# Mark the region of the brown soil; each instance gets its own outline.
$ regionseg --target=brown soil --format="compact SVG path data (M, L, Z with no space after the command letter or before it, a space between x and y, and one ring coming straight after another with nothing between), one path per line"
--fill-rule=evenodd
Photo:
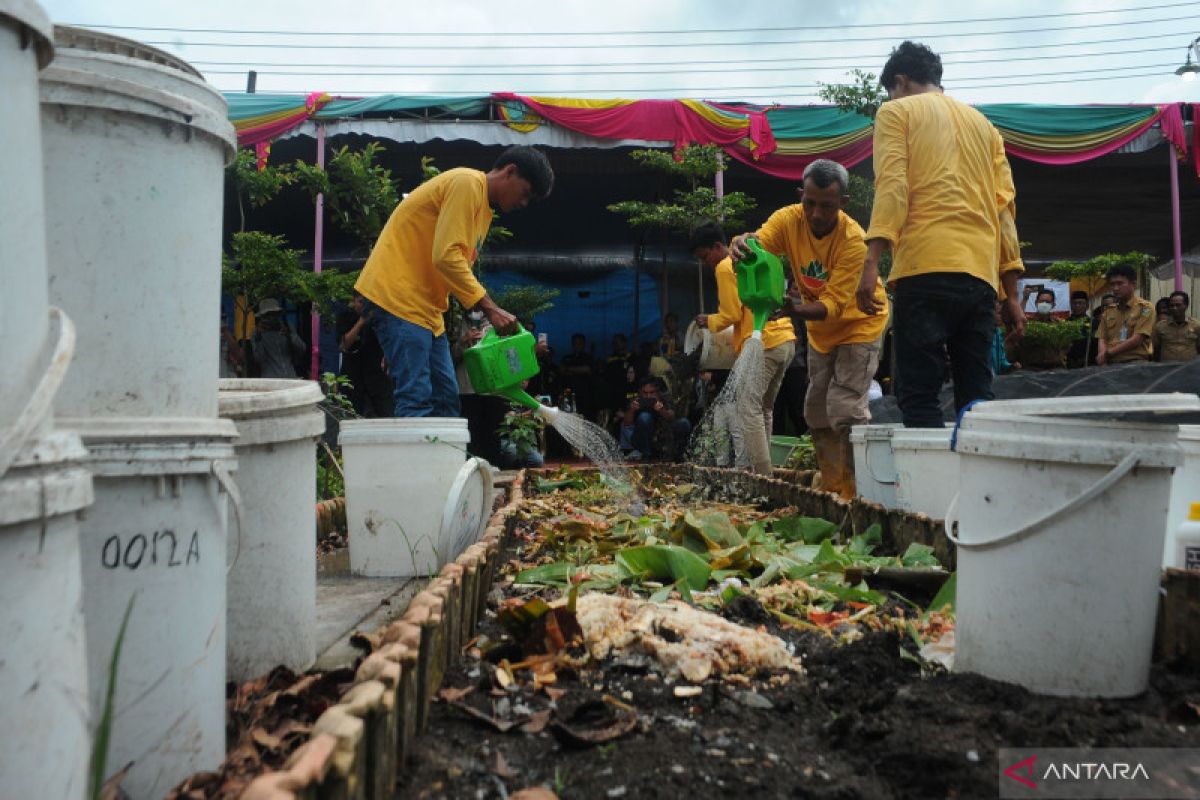
M804 659L807 677L779 686L763 680L742 687L710 679L696 697L676 698L672 686L640 664L610 662L578 673L560 671L555 688L565 691L554 704L544 690L514 685L503 698L494 694L489 662L467 658L449 669L442 686L475 689L461 700L486 716L512 721L550 711L550 725L532 734L516 726L504 733L446 701L434 702L428 730L397 787L397 798L500 798L527 787L544 786L564 798L696 798L734 796L847 799L852 798L981 798L997 796L998 748L1038 746L1200 747L1200 676L1155 668L1149 692L1128 701L1040 697L1013 685L921 666L911 658L912 643L889 633L874 633L852 644L837 646L826 636L779 629L753 600L726 610L750 626L764 625L793 644ZM620 706L600 702L606 695L636 709L637 725L629 732L602 745L579 746L554 723L605 731ZM495 639L502 634L491 614L481 632Z

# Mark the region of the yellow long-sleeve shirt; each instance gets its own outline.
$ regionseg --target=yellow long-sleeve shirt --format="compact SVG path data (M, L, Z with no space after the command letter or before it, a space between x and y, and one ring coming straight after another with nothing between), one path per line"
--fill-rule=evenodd
M736 352L740 352L745 342L751 335L754 329L752 312L741 303L737 287L737 280L731 258L726 257L715 267L715 277L717 286L719 306L718 312L708 316L708 329L715 333L733 325ZM762 338L764 350L770 350L788 341L796 340L794 328L789 319L770 320L764 325Z
M478 170L457 168L442 173L413 190L394 210L380 235L355 286L367 299L400 318L428 329L437 337L444 333L443 313L447 310L449 294L453 293L466 308L474 307L487 293L471 271L493 217L487 198L486 175Z
M931 272L963 272L999 288L999 274L1012 270L1023 271L1015 222L1015 188L999 131L977 110L935 91L883 103L876 117L874 135L875 200L867 239L886 239L893 247L893 265L889 281Z
M806 302L818 302L825 306L827 314L825 320L807 322L808 342L817 352L828 353L838 345L873 342L881 338L887 323L887 296L881 281L877 285L875 297L884 307L884 311L873 316L864 315L856 305L855 296L864 266L866 247L861 226L845 213L840 211L837 226L822 238L814 237L800 203L775 211L757 232L760 243L769 252L786 255L791 264L794 280Z

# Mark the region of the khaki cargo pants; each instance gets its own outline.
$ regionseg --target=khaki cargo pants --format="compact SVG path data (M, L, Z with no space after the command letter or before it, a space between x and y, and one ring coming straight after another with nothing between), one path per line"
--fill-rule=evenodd
M839 345L823 354L810 346L808 352L808 365L809 383L804 412L806 422L811 429L835 428L840 429L869 422L870 418L867 395L880 358L881 341Z
M763 369L754 384L739 387L737 398L737 419L740 429L734 432L735 449L741 462L743 457L757 474L770 475L772 470L769 446L769 438L773 422L773 407L786 371L793 359L795 351L795 341L787 341L765 352ZM742 448L737 447L740 437Z

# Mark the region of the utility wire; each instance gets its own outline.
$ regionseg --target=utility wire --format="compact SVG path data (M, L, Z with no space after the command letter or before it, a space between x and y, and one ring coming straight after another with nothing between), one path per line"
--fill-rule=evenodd
M541 68L536 74L572 75L577 73L545 73L549 69L572 68L608 68L634 66L652 67L741 63L773 63L790 62L792 67L763 67L764 71L780 69L846 69L861 68L863 60L887 57L876 54L863 55L805 59L780 58L762 59L739 59L735 61L713 60L662 62L620 62L517 64L464 64L443 66L424 64L310 63L188 60L192 66L238 66L258 69L277 67L293 68L396 69L470 69L474 70L534 67ZM945 68L973 64L1008 63L1018 61L1041 61L1047 59L1046 55L943 61ZM1177 46L1105 51L1104 56L1176 52ZM816 67L803 67L808 61L826 61L846 58L859 59L855 62ZM1094 52L1071 54L1054 54L1054 59L1081 58L1097 58ZM413 74L430 76L449 75L474 75L478 73L438 72L422 72ZM707 72L719 70L674 70L655 74L686 74L692 72ZM752 69L724 67L724 71L756 71ZM625 74L600 72L583 74Z
M637 93L669 94L684 93L689 97L736 91L752 92L754 96L789 97L817 97L811 93L802 95L794 93L779 95L772 94L777 90L788 89L819 88L820 84L783 84L774 86L761 85L659 88L572 88L572 95L604 93L609 97ZM1162 75L1160 71L1050 80L1023 81L1015 83L978 84L960 86L956 83L950 85L950 92L954 95L956 88L972 90L1020 86L1043 85L1104 80L1119 80ZM460 95L468 97L490 95L492 90L469 91L456 89L447 91L427 90L423 92L441 96ZM517 93L527 95L552 95L558 93L563 89L523 89ZM337 90L329 93L349 95L364 94L363 90ZM1044 73L1045 76L1056 75L1078 75L1072 72ZM395 93L369 90L365 94L390 94ZM273 92L264 88L259 90L265 93ZM222 89L221 91L240 91L237 89ZM990 80L990 78L978 78L975 80Z
M645 75L645 71L635 70L584 72L513 71L503 71L487 73L469 72L376 71L366 72L360 70L348 71L285 70L259 69L257 75L303 76L341 76L438 77L546 77L596 78L610 76ZM817 68L771 67L743 68L723 68L692 70L657 71L656 76L677 75L726 74L799 71L814 72L836 70L842 67L829 66ZM1059 72L1039 72L1019 74L1007 74L1001 77L1035 77L1043 75L1081 74L1135 69L1164 68L1177 66L1177 61L1167 64L1129 64L1119 67L1098 68ZM217 70L202 70L207 74L243 74L245 70ZM964 76L948 81L955 84L962 80L973 80L979 77ZM850 64L845 68L854 68L862 65ZM1002 76L991 75L984 78L991 79ZM371 69L390 69L385 66Z
M255 42L224 42L155 40L144 42L149 45L164 46L265 48L296 50L391 50L402 48L407 51L536 50L626 50L631 49L759 46L777 46L803 44L832 44L829 39L782 39L770 41L737 42L713 41L688 43L604 44L491 44L466 45L461 43L442 45L396 44L306 44ZM913 35L905 36L911 39L953 38L1020 35L1051 32L1055 33L1097 28L1127 27L1133 25L1168 23L1176 24L1200 19L1200 14L1173 18L1129 21L1061 27ZM836 43L855 42L893 42L896 36L888 37L845 37L836 39Z
M457 37L542 36L608 36L720 34L881 28L888 28L933 25L951 25L1075 17L1160 10L1196 6L1193 1L1113 9L950 20L936 20L889 23L864 23L840 25L819 25L700 29L620 30L598 31L502 31L480 32L458 31L446 32L410 31L401 32L246 30L214 28L186 28L85 24L77 24L81 27L140 31L262 35L343 36Z

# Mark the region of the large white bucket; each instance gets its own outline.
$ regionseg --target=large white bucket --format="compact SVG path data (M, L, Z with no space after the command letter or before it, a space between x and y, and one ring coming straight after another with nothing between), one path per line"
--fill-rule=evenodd
M1176 533L1185 520L1192 503L1200 502L1200 425L1184 425L1179 427L1178 439L1181 452L1181 464L1176 469L1172 480L1163 557L1163 567L1186 568L1176 551Z
M82 515L80 525L91 713L96 720L103 705L110 658L127 603L134 602L118 665L109 765L114 769L133 763L121 786L135 799L160 797L192 772L216 769L225 756L225 579L227 567L227 499L234 489L229 474L235 463L231 441L237 432L229 419L60 419L58 425L79 430L89 451L88 464L95 477L95 504Z
M69 313L79 329L79 358L54 406L58 416L103 416L216 417L217 403L219 307L224 166L233 156L235 139L224 99L188 65L171 55L126 39L80 29L55 28L56 58L41 74L40 89L50 299Z
M457 418L403 418L342 421L340 439L345 466L347 512L351 572L365 576L412 576L432 574L455 555L456 541L442 541L444 522L455 514L450 491L464 466L469 435L465 420Z
M893 432L891 443L895 473L895 500L897 508L926 514L935 519L943 519L956 491L959 460L957 455L951 448L952 428L904 428L900 427Z
M4 153L0 161L0 260L5 288L0 294L0 360L4 365L4 379L0 381L0 430L13 425L39 375L40 352L47 336L47 281L40 124L38 113L38 70L52 59L51 24L42 9L33 0L0 0L0 76L4 76Z
M92 478L82 464L87 454L76 435L57 431L22 447L6 474L0 477L0 642L0 728L9 734L0 750L0 798L84 798L87 794L87 775L91 744L88 708L88 678L81 590L78 512L92 502Z
M880 504L887 508L897 508L896 487L897 477L892 448L893 433L902 427L898 424L880 424L876 425L859 425L851 427L850 440L853 450L856 487L857 494L866 500Z
M952 538L957 523L958 569L956 670L974 672L1050 695L1125 697L1141 693L1147 686L1158 598L1165 519L1170 495L1171 469L1179 460L1175 426L1018 415L987 410L967 412L958 435L959 496L945 523Z
M324 397L315 381L228 379L219 382L220 415L236 422L237 483L242 503L241 519L230 531L233 563L227 579L227 679L242 682L258 676L281 664L300 672L310 667L316 656L316 441L325 429L324 415L316 406Z

